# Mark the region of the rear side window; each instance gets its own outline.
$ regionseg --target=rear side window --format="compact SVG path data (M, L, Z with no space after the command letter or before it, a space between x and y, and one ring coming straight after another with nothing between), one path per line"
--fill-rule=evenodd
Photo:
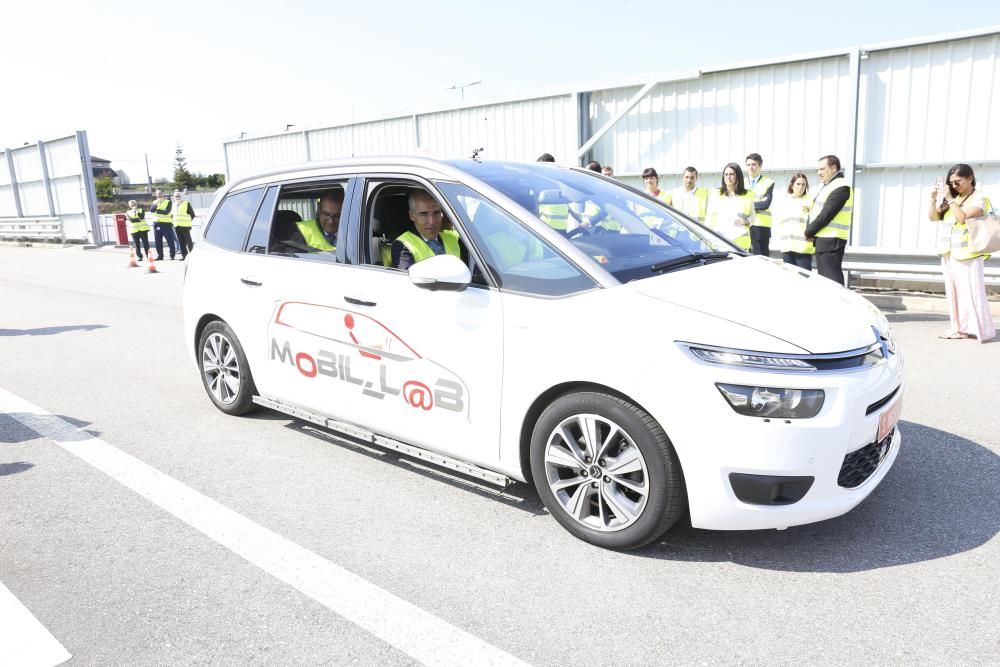
M205 233L205 239L209 242L228 249L237 251L241 250L262 193L262 187L229 195L216 211Z

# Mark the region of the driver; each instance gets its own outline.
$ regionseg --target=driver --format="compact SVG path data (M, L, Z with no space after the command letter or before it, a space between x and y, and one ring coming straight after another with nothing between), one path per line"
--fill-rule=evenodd
M408 215L417 232L407 231L396 238L391 247L391 267L407 270L413 264L436 255L448 254L461 258L461 252L458 234L454 231L443 229L444 213L441 207L430 194L422 190L416 190L410 194L408 202Z

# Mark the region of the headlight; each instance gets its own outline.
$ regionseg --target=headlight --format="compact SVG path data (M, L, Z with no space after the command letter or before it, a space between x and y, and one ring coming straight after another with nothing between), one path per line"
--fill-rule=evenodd
M713 349L687 345L690 352L703 361L720 364L786 371L815 371L816 367L804 360L788 356L768 355L742 351Z
M819 413L824 402L825 394L824 390L806 389L787 389L747 386L719 383L715 384L727 401L736 412L743 415L780 419L800 419L813 417Z

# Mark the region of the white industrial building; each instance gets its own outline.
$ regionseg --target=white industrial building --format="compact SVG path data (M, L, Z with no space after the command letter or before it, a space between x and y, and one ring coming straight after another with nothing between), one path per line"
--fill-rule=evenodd
M531 161L544 151L554 154L559 162L580 164L591 159L614 166L616 176L637 185L642 168L653 166L661 175L661 185L673 187L686 166L693 165L701 171L701 185L718 186L721 169L730 160L742 164L749 151L764 155L764 171L783 188L794 171L805 171L814 189L816 158L831 153L839 156L856 190L852 248L912 256L932 253L936 228L926 217L926 201L934 180L956 162L970 163L980 185L1000 207L1000 110L999 25L987 29L712 67L649 78L637 78L553 90L537 96L469 104L334 126L224 141L227 178L231 179L289 164L353 156L419 154L442 158L470 157L473 148L482 148L485 159Z

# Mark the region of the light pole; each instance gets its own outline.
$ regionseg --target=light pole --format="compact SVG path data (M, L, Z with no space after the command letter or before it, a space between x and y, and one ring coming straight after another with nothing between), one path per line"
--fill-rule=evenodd
M461 99L464 100L464 89L468 87L482 83L481 79L467 83L463 84L454 84L446 89L450 90L454 90L456 89L460 91Z

